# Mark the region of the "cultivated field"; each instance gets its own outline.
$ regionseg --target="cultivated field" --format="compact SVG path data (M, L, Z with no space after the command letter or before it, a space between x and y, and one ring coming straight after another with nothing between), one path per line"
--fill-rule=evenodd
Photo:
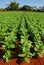
M29 62L29 58L31 58L38 55L38 56L42 57L40 56L43 56L44 50L44 13L34 12L16 12L12 11L14 12L0 12L0 50L2 50L3 56L2 54L3 59L7 62L14 56L12 55L16 56L16 54L19 58L20 57L26 61Z

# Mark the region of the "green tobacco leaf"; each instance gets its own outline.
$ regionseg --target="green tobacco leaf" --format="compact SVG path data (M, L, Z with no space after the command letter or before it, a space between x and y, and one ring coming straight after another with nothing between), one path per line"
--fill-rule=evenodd
M25 58L24 58L27 63L31 62L29 61L31 60L27 57Z
M11 51L10 50L6 50L8 51L4 54L6 55L3 55L3 59L7 62L9 62L9 61L11 57Z
M15 48L15 45L11 43L12 44L8 44L8 48Z
M38 54L41 58L43 55L42 51L40 54L38 51Z
M4 41L0 41L0 44L4 44Z
M2 49L5 50L7 50L7 45L2 45Z
M25 57L27 55L25 54L20 54L17 56L21 57Z
M6 59L7 64L9 61L8 56Z

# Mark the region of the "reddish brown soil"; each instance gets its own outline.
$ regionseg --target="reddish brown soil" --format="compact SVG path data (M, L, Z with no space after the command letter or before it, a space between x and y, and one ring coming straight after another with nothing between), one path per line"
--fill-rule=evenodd
M22 62L21 61L19 58L13 58L12 61L11 59L9 63L4 62L2 58L2 54L3 56L2 52L2 48L0 46L0 65L44 65L44 54L42 58L38 56L37 58L31 58L29 63L25 62L26 61ZM17 43L16 41L16 45L19 45L18 41Z
M44 65L44 55L41 59L40 57L34 59L33 57L30 61L30 63L22 62L16 61L19 59L15 58L9 61L11 62L8 63L4 62L1 58L0 61L0 65Z
M17 46L21 43L17 41L15 44L16 44Z

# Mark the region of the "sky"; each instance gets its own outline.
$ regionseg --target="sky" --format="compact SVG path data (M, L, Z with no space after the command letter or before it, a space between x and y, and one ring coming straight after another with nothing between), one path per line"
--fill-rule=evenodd
M15 1L21 4L20 5L20 6L27 5L31 6L35 6L39 7L44 5L44 0L0 0L0 8L4 8L7 7L10 2Z

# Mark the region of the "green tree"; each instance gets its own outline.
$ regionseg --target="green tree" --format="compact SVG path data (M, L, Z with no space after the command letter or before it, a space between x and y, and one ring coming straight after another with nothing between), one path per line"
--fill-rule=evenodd
M19 8L19 3L13 2L11 2L6 9L9 10L18 10Z
M33 11L33 7L32 6L24 5L24 6L20 8L20 10L31 11Z

